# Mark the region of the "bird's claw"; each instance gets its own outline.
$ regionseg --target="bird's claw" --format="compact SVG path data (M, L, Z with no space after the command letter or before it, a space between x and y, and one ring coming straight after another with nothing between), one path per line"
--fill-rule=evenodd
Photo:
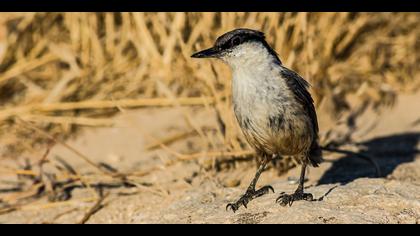
M273 187L269 186L265 186L260 189L256 191L254 190L249 190L236 202L227 204L226 209L227 210L230 208L234 213L238 210L241 205L242 205L246 208L247 208L247 204L252 200L268 193L269 193L270 189L274 194L274 190Z
M266 186L262 187L267 189L267 193L269 189L270 191L271 189L272 193L275 193L274 188L271 186Z
M278 203L282 206L288 206L286 205L292 206L293 202L296 201L302 200L309 201L313 201L313 195L309 193L303 193L303 191L298 191L293 194L287 194L283 193L276 199L276 203Z

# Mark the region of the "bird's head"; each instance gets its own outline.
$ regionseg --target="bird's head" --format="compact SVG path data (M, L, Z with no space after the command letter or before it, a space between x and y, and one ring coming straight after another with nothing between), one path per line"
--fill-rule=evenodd
M240 28L228 32L218 37L213 47L201 51L193 54L191 57L196 58L216 58L220 59L233 67L243 65L249 62L257 63L259 61L269 60L281 63L275 51L266 42L264 33L256 30Z

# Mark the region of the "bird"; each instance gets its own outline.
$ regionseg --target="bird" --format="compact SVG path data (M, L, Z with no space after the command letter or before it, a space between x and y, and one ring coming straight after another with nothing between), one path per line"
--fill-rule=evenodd
M318 167L323 160L322 155L322 149L319 144L319 130L314 101L309 91L310 84L299 74L283 65L278 53L268 44L264 33L255 29L239 28L223 34L217 38L213 46L193 54L191 58L218 58L230 67L232 74L232 102L234 113L241 129L247 141L261 158L255 176L243 196L237 201L226 206L235 212L243 205L246 209L249 202L274 190L271 186L265 186L256 190L256 185L260 176L270 161L276 158L292 157L302 166L298 186L295 192L290 194L282 193L275 201L282 206L291 206L294 201L314 201L313 194L304 192L305 177L307 166Z

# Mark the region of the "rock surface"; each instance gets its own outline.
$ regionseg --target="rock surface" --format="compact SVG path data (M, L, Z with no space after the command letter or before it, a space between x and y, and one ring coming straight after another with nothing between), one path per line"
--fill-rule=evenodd
M258 198L249 203L247 209L241 208L235 213L225 210L226 204L237 200L244 192L255 172L255 167L245 163L235 163L235 168L230 168L219 171L208 171L196 162L180 162L156 172L138 181L145 182L137 188L119 189L105 189L111 194L105 200L102 208L90 216L87 223L278 223L405 223L420 224L420 133L419 110L411 109L406 113L409 102L417 104L420 99L420 94L401 98L400 102L378 122L371 114L361 120L369 131L364 135L363 126L359 129L359 148L374 157L383 172L380 178L374 178L374 168L366 162L353 156L325 155L326 162L318 168L311 168L307 176L306 190L322 201L306 202L295 202L292 207L282 207L276 204L275 200L282 191L292 193L296 187L292 177L299 176L299 168L294 168L282 177L272 168L263 173L258 185L273 185L276 192ZM145 111L117 118L139 125L149 122L154 125L138 131L130 126L99 129L87 132L71 142L72 146L98 161L105 161L123 171L131 169L138 170L148 166L156 166L168 157L167 153L158 151L146 153L141 150L147 142L139 136L140 131L165 135L165 129L184 119L182 113L169 110ZM95 204L92 193L85 189L77 189L72 192L71 201L49 203L45 198L8 214L0 214L0 223L78 223ZM82 171L90 171L89 166L60 146L51 151L51 156L61 156ZM159 122L155 117L164 117ZM203 118L197 120L209 122Z
M151 213L138 213L133 216L133 222L150 223L156 222L163 223L419 223L420 217L420 196L412 193L420 193L420 186L393 180L373 179L360 179L344 186L330 185L324 185L307 189L316 196L325 196L322 201L312 202L295 202L292 207L282 207L275 204L276 194L267 195L250 203L247 209L240 209L237 213L225 212L224 208L227 203L223 198L217 197L213 198L211 194L201 194L191 193L190 197L171 205L168 209ZM227 195L229 200L234 200L242 191L233 188ZM278 189L282 188L292 192L290 187L277 183L272 186Z

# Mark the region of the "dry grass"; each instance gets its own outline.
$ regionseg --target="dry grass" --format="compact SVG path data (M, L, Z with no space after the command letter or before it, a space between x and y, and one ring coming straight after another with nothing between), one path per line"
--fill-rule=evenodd
M217 62L191 60L190 56L193 52L210 46L218 35L237 27L255 28L266 32L268 41L279 53L284 63L297 71L311 82L317 106L325 106L331 115L369 103L375 105L392 104L396 94L403 90L414 90L420 86L419 62L420 14L411 13L198 13L25 13L8 15L3 21L7 24L7 49L0 64L0 137L3 141L0 151L7 156L12 156L46 141L45 137L37 136L30 130L21 127L16 121L16 117L34 122L52 135L68 136L78 125L99 126L114 124L108 118L120 108L151 106L167 106L190 105L209 106L216 111L225 130L220 127L212 127L224 134L220 150L204 150L212 153L245 151L244 141L232 115L230 100L230 73L227 67ZM200 134L203 127L192 127Z

